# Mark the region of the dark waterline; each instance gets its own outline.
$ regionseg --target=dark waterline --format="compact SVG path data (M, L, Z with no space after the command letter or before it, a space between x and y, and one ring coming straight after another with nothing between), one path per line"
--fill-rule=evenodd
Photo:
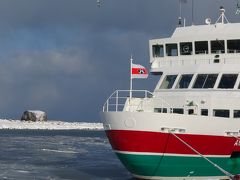
M0 179L22 179L26 180L35 179L46 180L44 179L64 180L62 179L71 180L92 180L107 180L111 179L116 180L132 179L132 177L128 171L122 165L113 152L103 131L92 131L70 130L0 130Z

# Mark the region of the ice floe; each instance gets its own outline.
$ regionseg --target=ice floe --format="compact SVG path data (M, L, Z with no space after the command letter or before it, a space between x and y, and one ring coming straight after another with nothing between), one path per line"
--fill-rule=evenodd
M45 130L43 129L50 130L69 130L73 129L84 130L103 130L103 126L102 123L96 123L78 122L72 122L56 121L38 122L33 122L16 120L12 120L0 119L0 129L40 129Z

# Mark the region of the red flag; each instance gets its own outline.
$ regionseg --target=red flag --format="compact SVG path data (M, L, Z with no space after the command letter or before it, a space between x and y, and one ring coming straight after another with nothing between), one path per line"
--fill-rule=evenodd
M137 78L147 78L148 76L148 71L144 66L137 64L132 64L132 71L131 69L132 77L131 75L132 79Z

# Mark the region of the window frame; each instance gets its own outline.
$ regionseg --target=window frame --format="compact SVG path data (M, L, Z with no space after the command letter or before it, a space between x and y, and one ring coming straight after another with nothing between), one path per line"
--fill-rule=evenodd
M172 113L177 114L184 114L184 109L182 108L173 108L172 111Z
M240 118L240 110L233 110L233 118Z
M201 116L208 116L209 114L209 113L208 109L201 109ZM207 113L204 113L205 112Z
M157 113L167 113L167 108L154 108L154 112Z
M178 56L178 43L166 43L165 46L165 50L166 56L171 57ZM176 52L175 53L177 54L174 54L174 49ZM173 47L174 45L175 47L176 48Z
M239 74L222 74L217 87L219 89L234 89L234 87L237 81L238 75ZM222 81L223 81L223 77L228 75L235 75L236 76L235 79L234 84L231 85L231 87L223 87L224 85ZM225 79L225 82L229 82L229 79ZM231 77L230 79L232 79Z
M211 54L224 54L225 52L225 41L223 40L211 40L210 42L210 46ZM220 47L222 48L219 48Z
M155 44L153 45L152 46L152 54L153 58L164 57L164 45L162 44ZM160 52L156 53L157 52L157 48L159 48L158 52L159 51Z
M191 42L180 42L180 55L192 55L193 53L193 43ZM188 46L188 50L187 48Z
M201 54L209 54L209 46L208 41L195 41L194 44L194 52L196 55ZM198 47L200 49L199 47L204 47L204 46L208 48L204 48L203 51L201 50L196 51ZM208 46L205 46L206 45Z
M172 89L174 84L175 83L178 76L179 75L174 74L172 75L165 75L163 80L160 85L158 89L168 89ZM172 84L170 83L167 85L167 87L163 88L162 86L164 82L167 82L166 79L171 76L175 76L174 80L173 80ZM172 85L168 88L169 84Z
M192 80L193 80L194 74L181 74L175 87L175 89L188 89L190 85ZM190 81L189 79L187 87L180 87L180 84L184 76L191 76Z
M213 116L216 117L220 117L229 118L230 116L230 110L228 109L213 109ZM221 116L221 114L227 113L225 112L229 112L226 114L229 116ZM216 112L221 113L218 115L216 115Z
M240 43L240 39L231 39L227 40L227 53L240 53ZM237 49L229 49L229 46L235 47L233 46L237 47ZM236 43L233 43L234 40ZM239 45L236 46L236 44L239 44ZM230 44L231 43L233 44Z
M213 89L215 85L219 74L197 74L197 75L193 84L192 88L195 89ZM204 81L202 84L198 84L202 86L200 87L195 87L196 83L199 80L197 79L201 76L205 76ZM211 86L209 86L210 84L211 82Z

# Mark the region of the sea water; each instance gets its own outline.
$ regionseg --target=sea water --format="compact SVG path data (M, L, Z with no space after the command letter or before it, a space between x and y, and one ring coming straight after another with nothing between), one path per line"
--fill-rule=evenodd
M132 177L119 161L113 152L109 143L103 131L92 131L70 130L53 131L47 130L0 130L0 179L21 180L21 179L26 180L73 180L117 180L132 179Z

